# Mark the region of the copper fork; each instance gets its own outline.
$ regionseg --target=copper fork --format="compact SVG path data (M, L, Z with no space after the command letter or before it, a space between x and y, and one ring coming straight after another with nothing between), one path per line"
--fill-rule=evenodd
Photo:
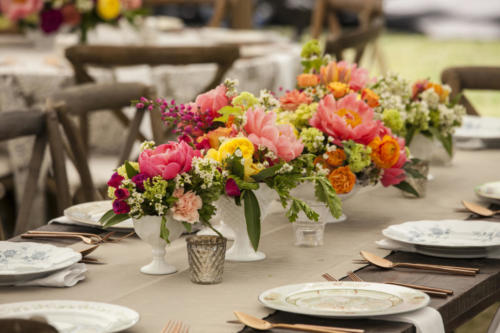
M161 333L189 333L189 327L180 321L175 321L169 320L162 330Z

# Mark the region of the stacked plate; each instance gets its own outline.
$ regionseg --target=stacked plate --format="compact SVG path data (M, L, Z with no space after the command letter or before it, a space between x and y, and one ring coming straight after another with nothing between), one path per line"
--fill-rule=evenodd
M0 286L14 285L20 282L31 280L49 275L54 272L68 267L76 263L81 260L81 254L70 248L59 247L48 244L35 243L29 242L18 242L0 241Z
M259 301L266 307L287 312L323 317L336 318L358 318L398 314L417 310L429 305L429 296L418 290L387 284L364 282L339 281L337 282L322 282L287 285L265 291L259 297Z
M491 182L480 185L474 188L475 193L482 199L496 204L500 204L500 181L496 181L498 182Z
M500 118L490 117L464 116L462 126L455 131L454 136L457 146L465 149L496 148L500 147Z
M71 220L75 224L94 227L102 227L99 221L103 214L112 208L112 200L106 200L102 201L89 202L80 204L67 208L64 212L64 216ZM124 221L113 226L107 229L118 231L129 232L133 230L133 223L131 219L128 219Z
M402 243L402 247L410 247L416 252L427 255L448 258L478 258L485 257L492 251L500 249L500 223L480 221L446 220L424 220L422 221L414 221L391 226L383 230L383 235L391 240Z

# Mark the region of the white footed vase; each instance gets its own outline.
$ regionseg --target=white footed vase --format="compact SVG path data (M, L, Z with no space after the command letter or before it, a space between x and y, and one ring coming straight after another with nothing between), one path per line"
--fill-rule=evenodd
M453 156L450 156L440 141L434 138L429 138L419 133L413 137L409 146L410 152L412 156L421 160L429 161L433 165L450 165L452 161Z
M158 216L145 216L139 219L133 219L134 229L138 236L152 247L152 254L153 258L150 264L141 267L140 271L145 274L158 275L162 275L175 273L177 270L175 266L168 264L165 258L166 251L165 248L167 244L165 240L160 237L161 223L162 217ZM166 216L166 226L170 232L169 237L170 242L180 237L184 229L184 227L181 222L175 220L170 216Z
M220 197L216 204L219 215L222 221L232 229L234 233L234 241L231 247L227 250L225 259L229 261L237 261L244 262L257 261L265 259L266 255L259 251L254 250L250 242L247 232L247 227L245 219L243 203L240 207L236 205L233 198L232 198L225 195Z

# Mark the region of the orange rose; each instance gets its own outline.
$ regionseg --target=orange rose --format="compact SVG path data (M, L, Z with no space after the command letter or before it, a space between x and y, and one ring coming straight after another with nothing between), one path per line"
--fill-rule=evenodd
M376 93L371 90L367 88L365 88L362 92L361 98L371 107L373 108L379 106L379 97Z
M400 153L400 147L396 139L386 134L381 140L380 137L376 137L369 145L371 147L372 151L371 155L372 159L377 166L384 169L391 168L398 161Z
M280 99L281 107L285 110L291 111L295 111L301 104L310 104L313 100L307 95L303 92L301 92L297 90L294 90L287 92L284 96L280 97Z
M328 84L328 89L332 92L333 96L337 99L341 98L347 94L348 92L349 94L349 87L347 84L340 82L336 81Z
M314 160L313 162L316 167L317 164L321 164L321 166L325 169L331 169L329 165L327 163L323 158L322 156L317 156Z
M211 148L218 149L220 145L220 143L219 139L222 137L230 137L232 132L232 128L227 128L221 127L207 133L206 137L208 138Z
M348 165L343 167L339 167L334 170L329 174L328 179L333 187L337 194L343 194L348 193L352 190L354 186L356 181L356 177L354 173L353 174Z
M433 88L433 89L435 92L440 98L440 102L445 102L445 101L449 94L449 91L444 89L443 89L442 85L435 83L430 83L430 82L426 85L426 89Z
M328 157L326 161L327 164L333 167L341 166L346 159L346 155L343 149L337 149L334 151L327 152Z
M318 76L314 74L309 74L305 73L297 76L297 83L298 87L303 88L315 86L319 84L320 80Z

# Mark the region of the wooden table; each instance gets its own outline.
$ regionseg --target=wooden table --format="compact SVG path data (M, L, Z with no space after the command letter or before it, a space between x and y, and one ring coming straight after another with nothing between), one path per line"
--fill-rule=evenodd
M465 266L480 268L480 274L473 277L421 272L407 269L383 270L370 266L361 269L356 273L366 281L375 282L393 281L425 285L441 288L452 289L455 294L444 299L432 297L430 305L441 313L445 327L448 332L452 331L500 299L500 260L484 259L448 259L428 257L417 254L398 252L390 254L388 258L394 261ZM464 173L481 162L481 158L488 156L487 163L490 167L483 167L483 174L491 168L491 177L498 177L492 167L499 159L498 152L490 152L476 153L468 152L461 155L457 164L456 172L451 168L443 174L449 176L445 180L442 172L438 176L438 182L433 184L434 188L438 185L451 186L461 180L460 187L464 186L468 189L462 193L449 193L446 202L431 202L432 207L428 207L428 214L434 214L439 211L452 211L451 205L459 206L458 197L469 200L474 200L471 185L478 180L464 178ZM410 324L375 320L336 320L303 316L278 311L270 315L267 319L274 322L301 323L362 328L368 333L373 332L415 332L414 326ZM429 205L429 201L413 201L409 200L396 202L406 207L398 207L399 211L393 211L392 214L399 216L403 214L407 206L414 210L418 210ZM53 224L40 228L45 230L80 231L102 233L102 231L83 227ZM346 204L348 210L354 215L353 207L357 205L358 209L356 215L365 219L373 216L373 212L358 204ZM362 228L355 218L348 223L337 227L346 229L355 228ZM389 206L394 198L389 192L385 192L385 201ZM379 211L376 216L389 218L386 207ZM240 332L255 332L251 329L246 328ZM485 177L485 175L474 174L474 177ZM28 293L24 293L23 297L29 297ZM465 166L458 163L468 163ZM72 241L65 241L66 245ZM468 215L463 214L463 219ZM223 282L220 286L225 287ZM12 240L21 240L17 238Z

